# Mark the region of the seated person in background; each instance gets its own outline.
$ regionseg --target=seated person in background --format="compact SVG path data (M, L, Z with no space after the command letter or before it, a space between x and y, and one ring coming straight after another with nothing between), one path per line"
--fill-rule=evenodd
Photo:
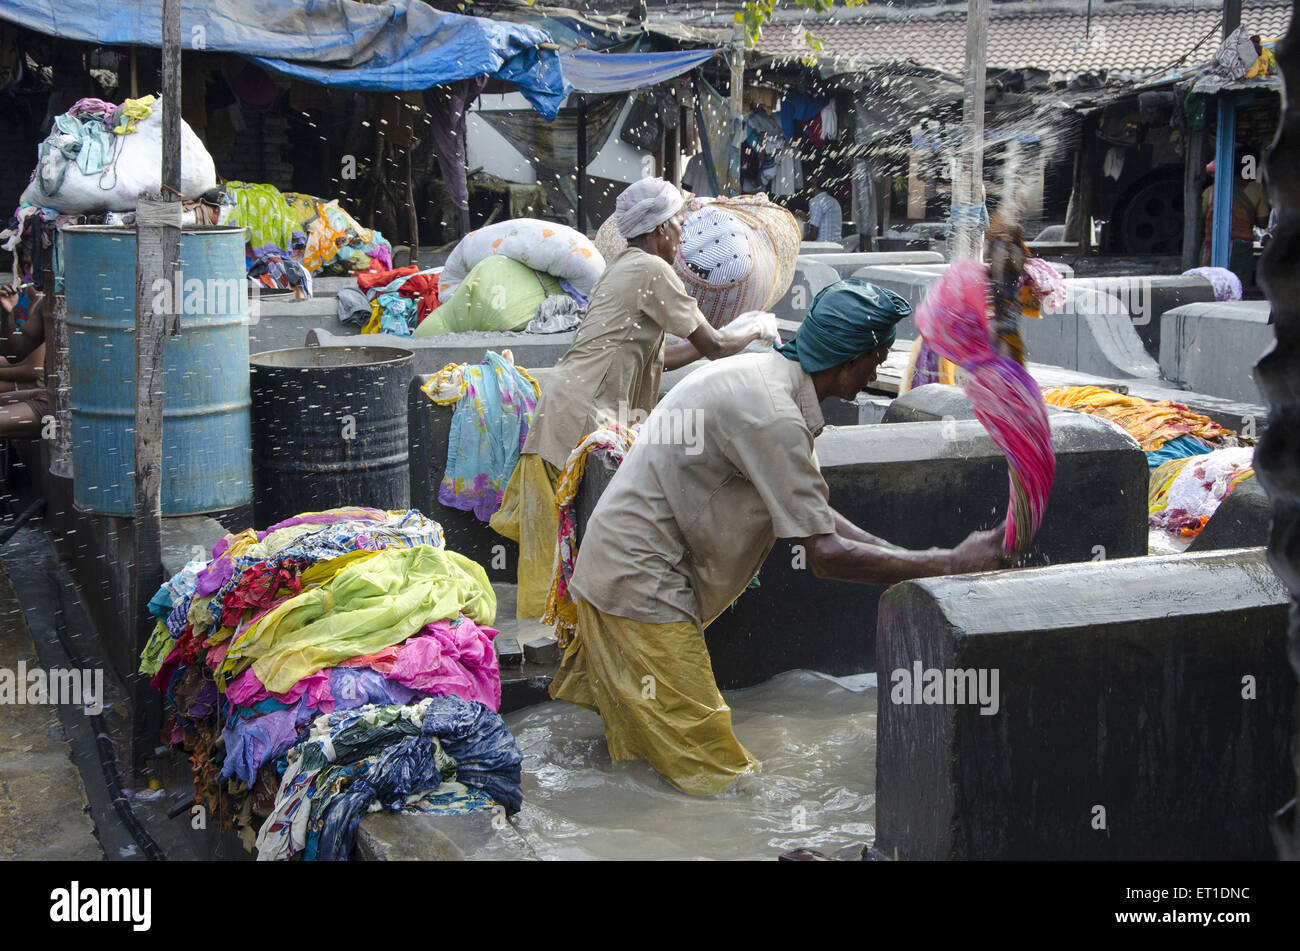
M45 300L29 277L18 282L0 285L0 344L6 361L0 364L0 437L35 438L40 435L43 420L50 412L48 393L45 382Z

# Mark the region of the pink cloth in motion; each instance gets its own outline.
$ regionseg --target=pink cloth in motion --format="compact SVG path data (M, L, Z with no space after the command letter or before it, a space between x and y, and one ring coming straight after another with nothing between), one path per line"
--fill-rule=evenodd
M964 388L978 419L1005 455L1023 490L1023 507L1017 502L1016 479L1012 478L1009 516L1004 524L1004 548L1013 552L1027 545L1041 524L1054 478L1056 463L1046 409L1040 387L1016 360L996 354L989 329L989 276L986 266L972 260L952 263L918 309L914 318L925 343L941 356L968 371Z
M1030 257L1024 261L1020 286L1027 287L1038 301L1043 313L1058 313L1064 306L1067 299L1067 290L1062 277L1050 264L1040 258Z

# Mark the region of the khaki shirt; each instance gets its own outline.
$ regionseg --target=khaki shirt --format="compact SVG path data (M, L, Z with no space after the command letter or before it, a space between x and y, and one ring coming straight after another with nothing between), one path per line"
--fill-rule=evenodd
M641 428L641 433L601 499L581 540L571 588L580 598L605 613L649 623L710 622L743 592L778 538L798 538L834 532L835 524L827 486L815 458L813 440L825 424L811 378L796 362L774 353L738 355L696 371L669 392Z
M570 454L585 437L603 425L620 419L620 403L626 404L622 415L632 423L635 410L648 415L657 400L664 363L665 332L685 339L705 322L702 314L671 266L660 258L630 246L619 255L594 285L586 314L568 351L550 372L522 452L539 454L544 460L562 470Z

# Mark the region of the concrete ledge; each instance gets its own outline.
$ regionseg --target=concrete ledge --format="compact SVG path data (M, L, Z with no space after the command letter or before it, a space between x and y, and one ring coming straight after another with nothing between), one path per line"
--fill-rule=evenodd
M510 348L518 366L544 368L553 366L568 350L574 339L574 332L550 334L467 332L415 339L383 334L366 335L366 346L394 347L412 352L415 375L436 373L450 363L482 363L487 350L499 352ZM308 333L305 346L314 347L358 346L356 337L341 336L321 330L313 330Z
M960 387L936 383L924 385L913 389L893 400L885 411L881 423L929 422L948 420L966 420L975 419L973 406ZM1051 405L1046 408L1049 416L1064 411Z
M919 423L827 429L815 445L835 508L866 531L908 548L951 547L972 531L1000 523L1006 510L1008 490L1006 460L977 422L960 420L952 424ZM759 573L760 586L744 594L704 632L719 685L724 689L751 686L788 669L806 668L843 676L876 669L876 607L885 587L817 579L793 540L779 539ZM1058 472L1044 522L1024 560L1033 565L1090 561L1101 551L1109 558L1146 554L1148 465L1137 443L1112 424L1078 414L1062 413L1051 417ZM584 525L608 479L589 470L578 505L580 527Z
M1177 385L1225 399L1253 403L1260 401L1260 394L1250 371L1275 340L1274 329L1268 322L1271 305L1265 300L1189 304L1163 314L1160 347L1160 366L1165 377Z
M386 811L366 814L358 827L353 858L364 861L479 861L526 860L535 858L521 834L510 823L495 818L498 813L492 809L458 815L405 814Z
M1133 317L1133 324L1149 356L1158 360L1160 353L1160 338L1163 315L1170 310L1188 304L1214 301L1214 288L1203 276L1144 276L1077 279L1076 286L1093 288L1119 298Z
M1202 530L1187 548L1189 552L1265 547L1269 544L1272 514L1270 499L1257 478L1250 478L1226 497Z
M942 253L935 251L907 251L885 252L824 253L818 252L799 255L800 259L828 265L835 269L841 279L846 279L854 276L856 271L869 266L933 264L945 264L945 259Z
M1296 712L1296 686L1285 657L1289 593L1267 566L1264 551L1256 549L1094 563L1029 571L920 580L897 585L881 599L877 791L877 849L903 859L1233 860L1274 858L1268 820L1295 791L1288 746ZM914 672L920 670L998 670L997 713L989 716L969 703L896 703L907 683L893 671ZM1246 677L1253 678L1253 699L1243 699Z
M825 287L837 282L841 277L833 267L820 261L801 256L797 259L791 285L782 298L771 309L779 319L797 322L801 322L808 307L815 296Z

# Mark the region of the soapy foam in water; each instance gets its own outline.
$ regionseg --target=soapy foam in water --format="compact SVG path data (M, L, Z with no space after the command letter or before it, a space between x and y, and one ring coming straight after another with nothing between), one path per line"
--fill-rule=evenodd
M524 752L523 809L511 822L536 857L543 859L655 859L770 860L787 851L805 846L826 853L874 838L876 695L874 675L838 679L796 670L749 689L726 692L737 736L763 764L762 772L744 777L718 797L695 797L679 792L642 761L611 764L599 716L564 702L550 702L513 713L506 720Z

